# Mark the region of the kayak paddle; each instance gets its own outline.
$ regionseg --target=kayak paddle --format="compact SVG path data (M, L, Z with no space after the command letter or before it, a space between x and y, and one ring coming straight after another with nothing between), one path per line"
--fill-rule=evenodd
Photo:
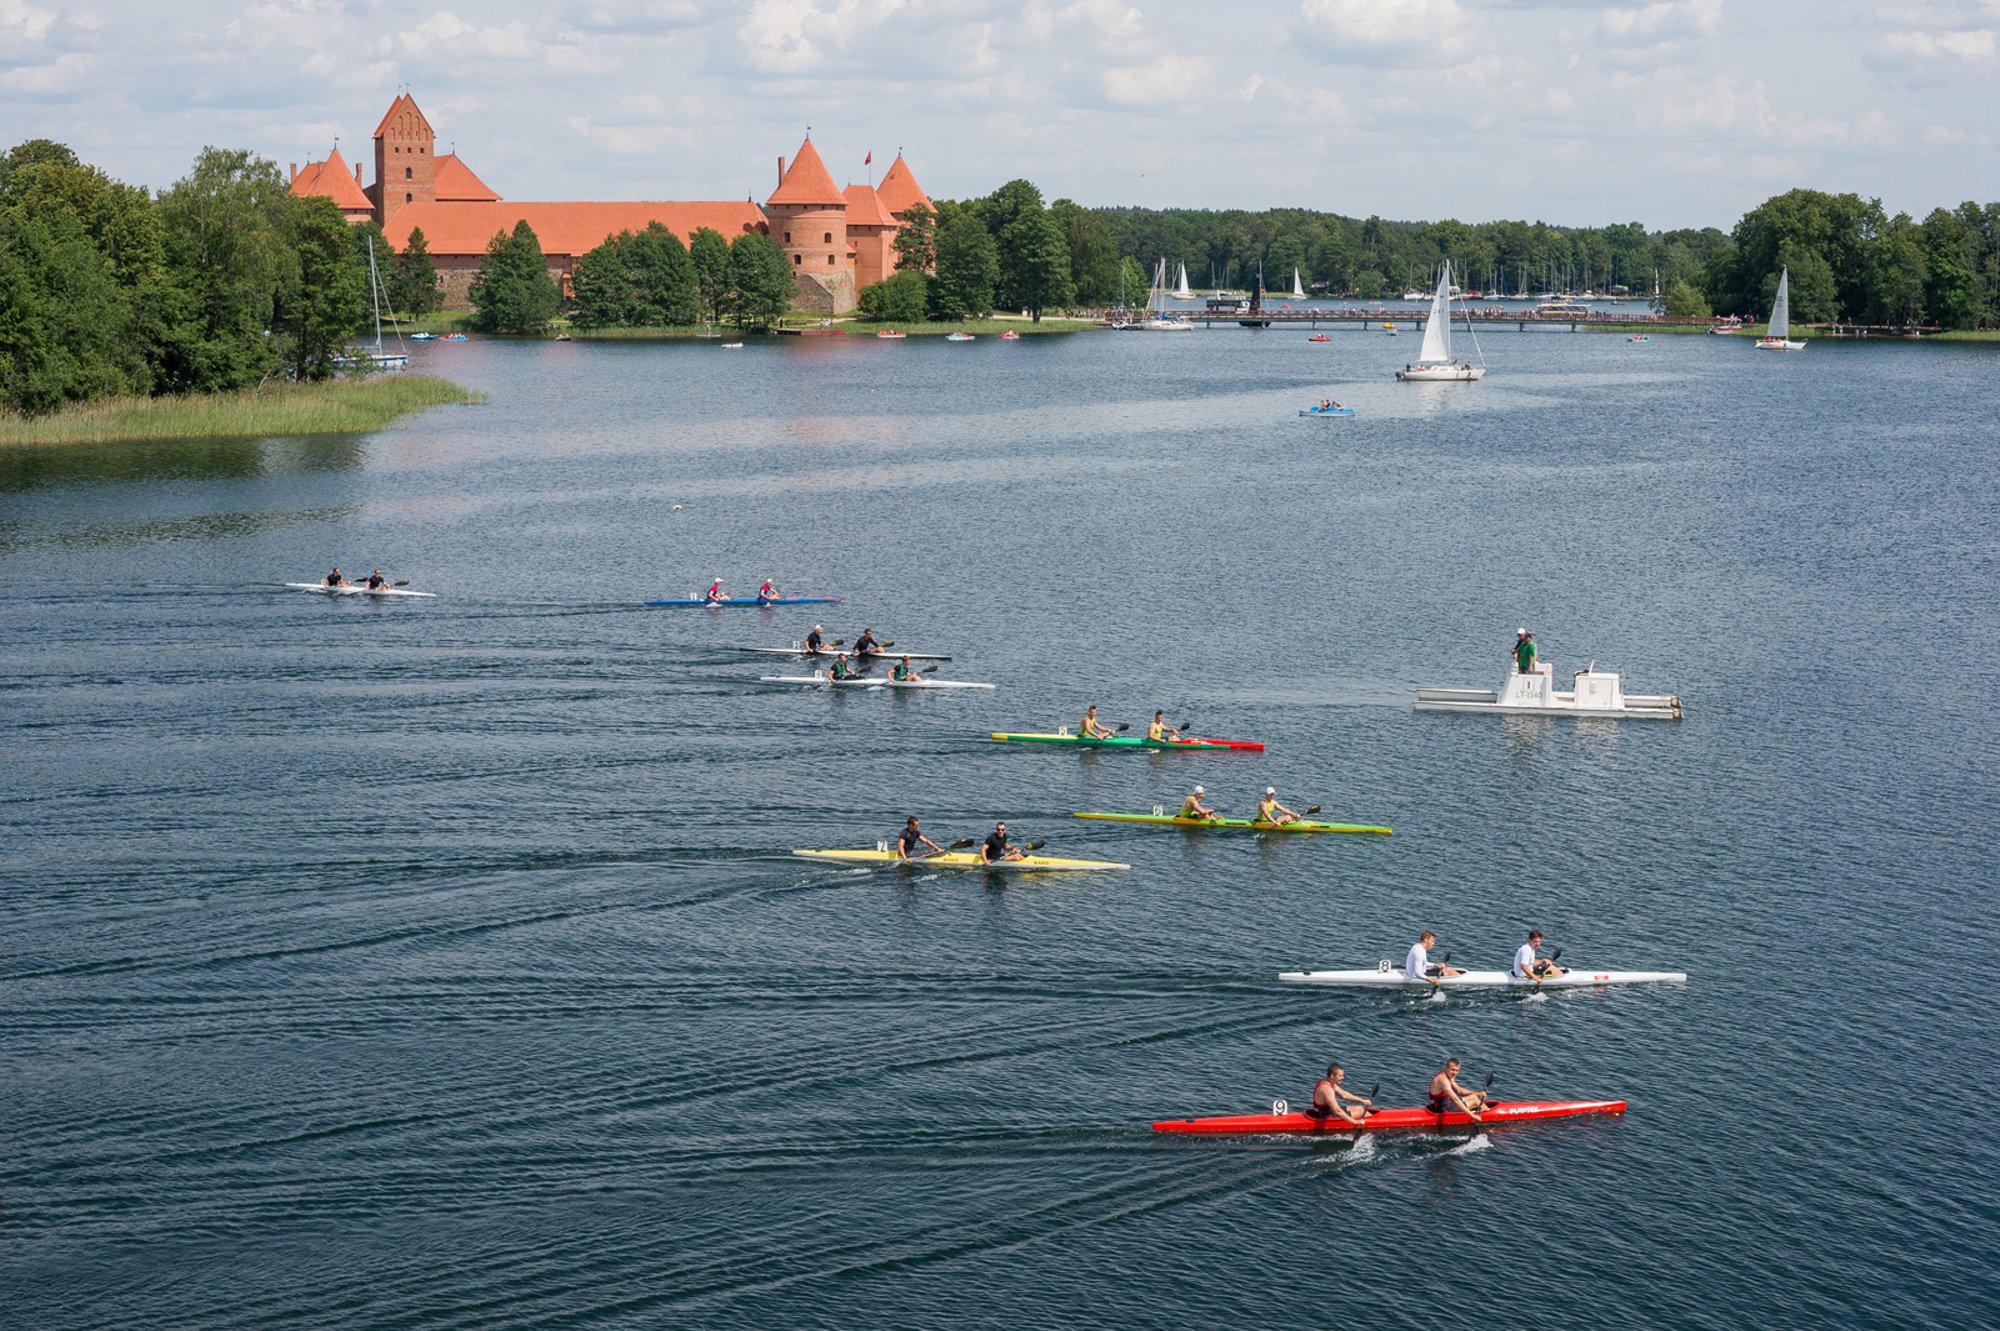
M1025 852L1032 852L1047 846L1046 840L1036 840L1030 842L1025 848Z
M954 842L949 845L948 850L955 851L966 849L971 847L976 844L976 839L972 838L966 838Z

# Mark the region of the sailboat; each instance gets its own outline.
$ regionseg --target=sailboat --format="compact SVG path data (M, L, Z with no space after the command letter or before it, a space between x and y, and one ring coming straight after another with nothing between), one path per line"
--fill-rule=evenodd
M1189 284L1188 277L1184 262L1179 265L1178 283L1172 294L1175 299L1182 300L1192 300L1194 296Z
M1788 267L1782 269L1769 324L1765 337L1758 339L1755 345L1759 349L1779 351L1791 351L1802 350L1806 344L1803 340L1788 340L1789 328L1789 300Z
M1396 373L1396 379L1410 381L1475 382L1484 376L1485 365L1468 315L1468 329L1481 360L1479 365L1453 360L1450 342L1450 269L1448 261L1440 269L1418 359Z
M1301 281L1300 270L1295 266L1292 294L1293 299L1304 299L1306 294Z
M385 302L371 237L368 242L370 287L373 306L375 334L371 350L353 352L333 358L335 364L344 367L365 367L382 370L407 368L409 357L392 314L391 324L399 343L399 352L385 352L382 335L382 314Z
M1149 294L1146 315L1136 326L1142 331L1192 331L1194 325L1186 319L1169 317L1166 310L1166 302L1170 294L1167 288L1166 261L1163 256L1158 262Z

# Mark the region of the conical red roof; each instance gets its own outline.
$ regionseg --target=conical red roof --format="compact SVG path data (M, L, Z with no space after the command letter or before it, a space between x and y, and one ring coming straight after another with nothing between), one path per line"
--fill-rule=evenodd
M501 198L480 180L454 153L435 157L435 196L438 201L497 202Z
M915 179L900 152L876 190L884 207L893 213L902 214L919 203L933 213L935 209Z
M373 206L336 147L324 161L308 163L290 183L291 193L302 197L323 196L331 198L342 211L371 211Z
M803 143L785 173L778 188L766 202L771 205L785 205L839 207L845 204L845 197L833 181L809 137Z

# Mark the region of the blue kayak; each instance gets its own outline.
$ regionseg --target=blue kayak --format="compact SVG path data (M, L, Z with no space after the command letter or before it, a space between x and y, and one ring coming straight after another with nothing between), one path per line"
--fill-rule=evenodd
M1310 416L1355 416L1355 409L1342 407L1328 409L1313 408L1307 409L1301 409L1298 414L1303 417Z
M677 598L648 600L644 604L648 606L665 607L700 607L707 606L740 607L812 604L838 604L841 598L784 596L765 599L750 597L732 597L711 601L704 598Z

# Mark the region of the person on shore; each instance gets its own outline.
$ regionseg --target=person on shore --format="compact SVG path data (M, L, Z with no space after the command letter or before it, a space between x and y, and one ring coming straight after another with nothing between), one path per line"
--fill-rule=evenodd
M899 857L905 861L927 857L921 848L928 847L930 853L945 854L943 847L922 834L918 816L910 815L897 838L897 849Z
M1203 801L1206 789L1198 783L1184 800L1177 816L1189 819L1211 820L1219 817L1219 811L1206 805Z
M1441 978L1461 975L1463 971L1446 963L1432 963L1427 953L1436 940L1434 932L1425 929L1407 954L1404 969L1405 979L1424 980L1435 986Z
M378 566L371 573L367 579L366 584L367 589L371 591L378 591L388 589L391 584Z
M1480 1113L1487 1105L1486 1092L1467 1090L1459 1085L1457 1078L1462 1065L1456 1057L1447 1060L1442 1070L1431 1079L1428 1091L1427 1111L1441 1116L1455 1109L1466 1114L1475 1122L1483 1121Z
M1102 725L1097 719L1097 704L1090 704L1080 723L1078 733L1080 737L1091 739L1109 739L1115 737L1116 732Z
M1326 1075L1315 1084L1309 1114L1318 1119L1336 1119L1357 1127L1361 1126L1373 1101L1367 1097L1350 1092L1343 1087L1344 1067L1335 1062L1327 1068Z
M1259 802L1253 822L1271 825L1282 825L1300 820L1301 815L1278 802L1275 787L1267 787Z
M1531 634L1524 628L1517 630L1517 638L1512 650L1518 673L1526 674L1534 671L1538 654L1538 650Z
M989 864L1007 861L1017 861L1024 858L1024 851L1008 840L1006 822L997 822L994 830L980 845L980 862Z
M1516 951L1511 970L1514 978L1531 979L1547 979L1566 973L1566 968L1559 967L1551 960L1539 958L1536 954L1543 940L1543 934L1538 930L1531 930L1527 936L1527 941Z
M339 567L335 566L330 573L324 580L322 585L329 588L335 588L347 586L347 582Z
M1164 711L1156 711L1148 728L1147 737L1149 741L1156 742L1175 741L1182 738L1180 731L1164 723Z

